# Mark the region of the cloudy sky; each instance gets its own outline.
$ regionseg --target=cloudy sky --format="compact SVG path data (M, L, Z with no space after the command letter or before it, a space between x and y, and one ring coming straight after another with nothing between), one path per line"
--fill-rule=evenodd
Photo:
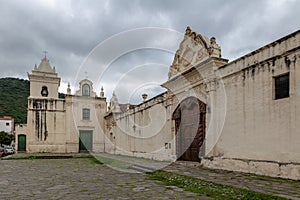
M27 73L32 71L34 64L39 64L45 50L52 66L54 66L62 79L60 91L66 93L66 84L70 81L73 91L77 89L79 80L86 77L94 81L94 88L99 95L100 86L104 86L106 96L110 97L114 89L122 103L129 101L137 104L143 92L149 93L150 97L162 91L158 86L167 80L167 73L183 33L188 25L194 30L208 37L215 36L222 49L222 57L232 60L299 29L300 25L300 0L254 0L250 1L232 0L211 0L207 1L195 0L184 1L162 0L141 1L135 0L121 0L117 1L99 0L42 0L38 1L30 0L0 0L0 66L1 72L0 77L15 77L27 79Z

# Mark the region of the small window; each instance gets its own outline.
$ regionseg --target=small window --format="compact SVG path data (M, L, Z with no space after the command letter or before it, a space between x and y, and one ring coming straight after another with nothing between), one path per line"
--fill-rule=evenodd
M90 109L85 109L87 108L83 109L83 112L82 115L83 113L82 117L83 115L82 119L85 120L90 120Z
M6 123L6 126L10 126L10 123Z
M84 84L82 87L82 96L90 96L90 86L88 84Z
M288 98L289 96L289 73L284 75L283 75L275 77L274 76L275 88L275 99L277 99Z

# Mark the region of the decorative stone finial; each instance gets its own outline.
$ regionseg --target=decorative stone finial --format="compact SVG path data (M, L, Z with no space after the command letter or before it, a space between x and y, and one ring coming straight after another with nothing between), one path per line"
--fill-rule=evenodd
M110 111L114 113L121 113L121 111L118 101L117 97L115 93L115 91L113 91L112 97L110 101Z
M187 35L188 37L191 33L191 29L188 25L185 32L186 37Z
M144 94L142 94L143 101L144 103L147 99L148 96L145 92Z
M214 37L213 36L210 40L210 45L208 49L208 51L211 57L214 57L221 58L221 48L216 42L216 38Z
M67 94L70 95L71 95L71 92L70 83L68 82Z
M101 88L100 97L104 97L104 90L103 85Z

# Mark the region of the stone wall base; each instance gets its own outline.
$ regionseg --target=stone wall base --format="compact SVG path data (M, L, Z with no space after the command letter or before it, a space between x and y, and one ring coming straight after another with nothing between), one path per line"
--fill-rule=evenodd
M172 162L176 160L176 155L162 154L164 153L154 152L149 153L145 152L134 152L122 151L117 149L112 152L106 152L109 153L119 155L131 156L132 157L144 158L154 160L161 161Z
M98 143L94 142L93 145L93 152L100 153L104 152L105 150L105 144L101 142L96 142Z
M51 145L49 144L42 144L40 145L28 145L27 152L28 153L66 153L66 145L64 144Z
M262 175L274 177L286 178L296 180L300 180L300 163L282 163L270 161L248 160L228 158L215 157L211 158L201 158L201 166L213 169L218 169L234 171L257 174L258 175Z
M78 153L79 151L79 146L78 142L74 142L70 143L72 142L67 142L66 145L66 152L69 153Z

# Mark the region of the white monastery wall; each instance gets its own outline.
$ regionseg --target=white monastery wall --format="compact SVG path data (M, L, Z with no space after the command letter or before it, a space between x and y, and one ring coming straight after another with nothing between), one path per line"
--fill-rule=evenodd
M133 108L129 109L123 113L110 113L110 115L106 116L106 132L108 140L106 146L106 152L117 154L134 156L148 158L158 160L175 160L176 158L175 143L174 132L171 132L172 123L170 106L166 102L167 97L166 93L164 93L147 101Z
M297 32L259 49L218 69L225 85L226 97L226 115L224 127L216 145L213 150L207 154L207 157L213 157L213 161L206 160L202 163L206 166L256 173L260 174L298 179L300 178L300 136L299 132L300 124L296 122L300 115L299 99L300 86L300 82L298 77L300 77L299 65L300 61L300 33ZM275 99L275 88L274 77L289 73L290 85L289 98ZM221 88L217 88L217 93L220 92Z

